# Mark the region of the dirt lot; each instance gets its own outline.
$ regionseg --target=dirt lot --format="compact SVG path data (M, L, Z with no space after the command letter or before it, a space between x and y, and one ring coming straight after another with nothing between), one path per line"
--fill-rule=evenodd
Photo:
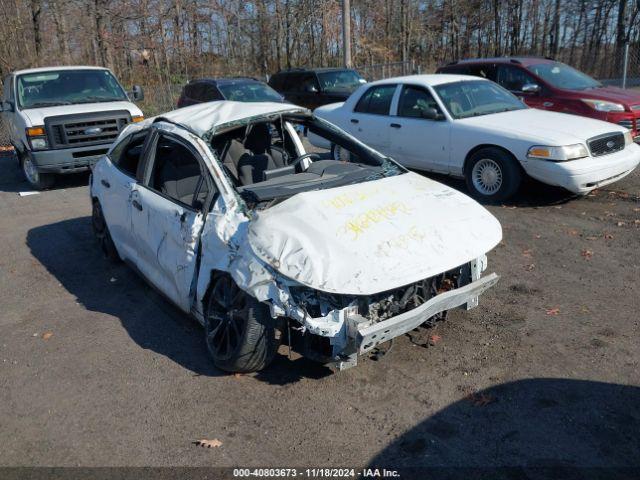
M640 350L637 345L640 331L640 170L616 184L579 199L531 181L510 205L489 207L503 224L504 240L489 256L489 270L502 275L498 286L483 296L480 307L469 312L455 311L439 326L399 338L389 353L377 361L365 357L358 367L338 374L298 357L287 358L285 349L266 372L238 377L217 371L208 360L200 326L174 309L125 266L112 266L100 255L92 239L86 175L66 179L55 190L21 198L17 192L28 189L10 157L0 158L0 439L0 466L367 466L546 466L557 477L575 467L640 467ZM191 443L199 439L218 439L223 445L206 450Z

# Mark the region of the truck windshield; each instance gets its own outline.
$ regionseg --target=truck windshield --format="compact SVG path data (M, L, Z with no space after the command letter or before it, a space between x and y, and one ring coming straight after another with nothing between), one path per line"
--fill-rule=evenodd
M47 71L20 75L17 79L17 98L20 107L26 109L62 105L127 100L126 94L114 77L108 70L63 70L55 71Z
M354 70L338 70L337 71L333 71L318 73L318 77L323 91L329 92L336 91L352 91L359 87L361 84L366 83L364 79L358 75Z
M584 90L592 88L597 88L603 85L589 76L569 66L559 62L546 63L529 66L529 69L534 73L552 85L557 88L575 90Z

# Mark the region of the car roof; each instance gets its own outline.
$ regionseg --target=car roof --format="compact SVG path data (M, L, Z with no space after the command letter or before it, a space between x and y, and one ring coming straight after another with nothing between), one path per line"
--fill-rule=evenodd
M16 75L44 72L52 71L71 70L109 70L105 67L89 66L52 66L50 67L43 67L27 69L24 69L13 72Z
M208 139L220 127L233 123L240 125L247 123L252 119L262 118L283 113L309 113L308 109L291 104L268 102L261 102L249 103L224 100L201 103L171 111L150 119L150 123L164 121L180 125L202 138Z
M448 63L444 66L449 66L463 64L486 63L507 63L520 64L526 66L534 64L549 63L556 63L556 60L549 57L533 56L508 56L504 57L489 57L483 58L465 59Z
M293 68L286 70L281 70L276 73L277 74L306 73L320 73L338 71L356 71L352 68L342 67L323 67L321 68Z
M204 83L209 83L215 85L222 85L238 83L264 83L259 80L249 77L224 77L218 78L207 77L203 78L199 78L190 80L187 84Z
M449 83L463 81L487 81L484 79L476 76L452 74L421 74L419 75L411 75L388 78L368 83L367 86L394 83L399 83L418 84L432 86Z

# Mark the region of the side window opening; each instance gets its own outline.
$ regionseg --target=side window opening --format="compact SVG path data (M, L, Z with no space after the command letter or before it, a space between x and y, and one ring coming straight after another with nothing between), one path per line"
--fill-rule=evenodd
M382 115L389 115L390 106L397 86L395 85L385 85L375 86L369 89L358 102L354 110L355 112Z
M210 187L206 177L196 156L188 147L168 136L161 135L156 144L152 170L148 187L170 198L190 207L198 210L202 208L210 192Z
M521 91L523 86L526 84L536 83L534 79L527 73L523 69L509 65L499 65L497 71L497 82L502 86L508 90L517 92Z
M438 105L433 97L429 92L422 88L408 85L403 87L399 102L398 111L398 116L404 117L421 118L425 117L424 113L427 109L431 108L435 109L438 113L442 113Z
M111 161L121 170L129 176L136 177L148 131L146 130L131 135L118 144L112 151L110 155Z

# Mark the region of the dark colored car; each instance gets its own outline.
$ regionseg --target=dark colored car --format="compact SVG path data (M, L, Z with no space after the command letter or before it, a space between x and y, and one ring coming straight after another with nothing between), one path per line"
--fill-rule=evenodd
M311 109L327 104L345 101L359 86L367 82L355 70L340 68L320 68L318 69L294 69L282 71L272 75L268 83L274 89L283 95L287 101Z
M436 73L462 74L480 76L494 81L518 96L531 107L579 115L612 122L630 129L636 141L640 141L640 92L613 87L605 86L589 76L567 65L549 58L531 57L503 57L497 58L474 59L452 62L438 69Z
M183 87L181 94L177 103L178 108L200 103L218 100L229 100L243 102L276 102L280 103L284 102L284 97L274 90L268 85L263 82L250 78L220 78L219 79L207 78L193 80Z

